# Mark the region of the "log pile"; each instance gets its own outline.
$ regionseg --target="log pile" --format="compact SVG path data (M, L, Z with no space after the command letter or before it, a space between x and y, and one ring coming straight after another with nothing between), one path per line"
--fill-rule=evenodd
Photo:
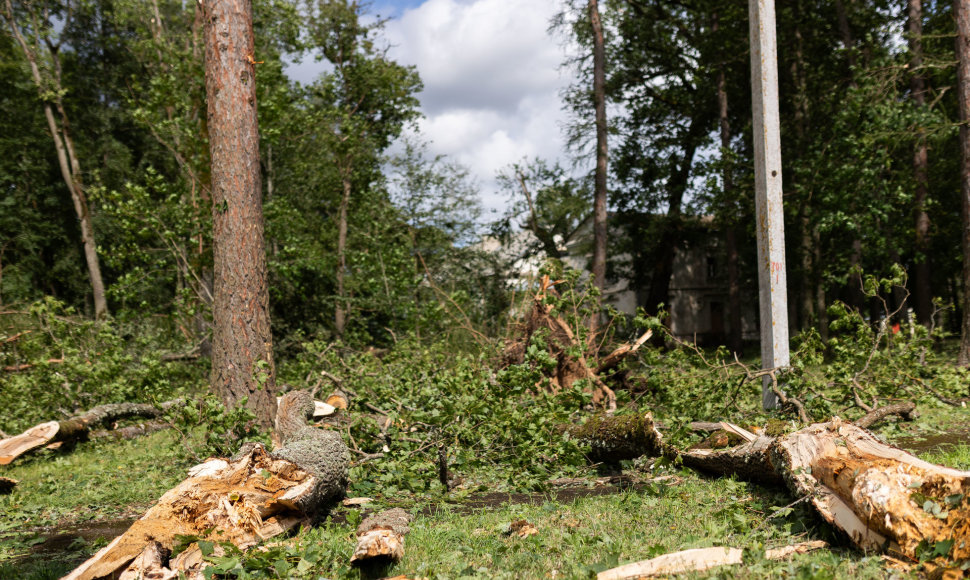
M243 549L310 520L341 495L346 487L349 453L338 433L311 428L307 423L314 410L313 398L305 391L286 393L280 403L277 418L277 431L284 445L271 454L260 444L248 444L232 459L212 459L191 469L186 480L168 492L124 533L67 576L64 580L90 580L106 577L177 577L180 570L189 578L202 578L201 570L205 565L198 546L192 546L170 561L168 554L175 545L177 536L207 537L220 542L230 542Z

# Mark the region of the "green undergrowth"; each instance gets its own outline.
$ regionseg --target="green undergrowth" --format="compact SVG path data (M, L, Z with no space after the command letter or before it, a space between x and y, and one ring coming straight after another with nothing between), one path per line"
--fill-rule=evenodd
M23 311L8 310L0 318L0 384L0 429L8 433L18 433L41 422L62 419L101 404L128 402L146 403L167 400L199 391L207 375L206 363L163 360L166 352L183 352L190 349L177 331L151 320L139 322L104 321L96 322L79 316L70 308L52 297L28 305Z

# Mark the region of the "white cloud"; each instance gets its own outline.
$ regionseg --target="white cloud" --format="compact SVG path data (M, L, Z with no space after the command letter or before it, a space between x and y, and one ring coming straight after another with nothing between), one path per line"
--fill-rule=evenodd
M555 160L563 158L564 140L561 127L566 118L558 93L571 82L571 72L560 67L566 56L560 38L548 32L552 17L561 9L561 0L532 0L528 2L501 0L383 0L375 3L375 12L393 17L385 25L384 37L390 45L389 56L400 64L415 65L425 86L419 97L425 118L418 125L424 139L431 141L430 154L443 154L469 167L481 185L485 210L501 210L507 197L497 191L495 173L526 156ZM287 69L290 77L307 84L328 66L308 57Z
M565 119L558 93L570 82L569 73L560 68L565 56L559 40L548 33L550 20L559 8L559 1L511 2L507 0L427 0L419 6L404 11L400 17L387 23L386 36L392 46L390 56L400 63L415 65L426 87L420 96L425 117L420 126L424 137L432 141L431 152L447 155L468 166L483 185L483 203L488 210L500 208L506 201L496 190L494 176L497 171L525 156L557 159L562 156L563 144L561 125Z

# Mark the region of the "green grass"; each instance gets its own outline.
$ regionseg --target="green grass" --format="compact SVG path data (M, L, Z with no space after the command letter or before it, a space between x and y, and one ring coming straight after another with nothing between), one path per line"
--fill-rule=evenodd
M554 495L538 496L536 504L506 504L471 511L461 504L466 494L437 495L389 494L379 499L386 507L398 503L416 515L403 561L377 574L433 578L590 578L596 571L678 550L714 546L744 548L745 564L717 569L697 577L756 578L883 578L891 574L879 557L862 554L842 544L804 503L793 505L787 492L725 478L708 478L689 471L667 469L656 473L633 470L633 474L647 480L656 475L674 475L670 479L614 494L559 502ZM57 532L71 532L96 522L138 517L155 499L182 480L190 464L175 432L168 431L129 441L100 440L82 443L70 452L44 452L17 460L2 473L21 481L15 492L0 499L0 580L59 578L106 543L111 537L80 539L56 551L30 555L36 544ZM355 509L339 507L328 521L269 551L238 558L237 572L247 567L252 577L337 578L370 577L348 564L354 543L354 528L362 515ZM763 550L809 539L826 539L833 549L795 557L787 562L766 562ZM962 469L970 469L970 444L958 443L919 453L923 459ZM523 538L505 533L512 522L526 519L539 533ZM931 409L929 423L942 419L957 426L963 410ZM487 481L487 474L466 473L466 481ZM890 424L883 430L908 435L910 430Z
M62 554L51 554L25 561L19 560L29 555L32 547L54 534L70 531L96 521L137 518L163 493L184 479L187 463L176 446L176 433L168 431L129 441L98 440L79 443L72 452L44 451L21 458L3 469L3 475L20 481L14 493L0 496L0 563L18 558L17 564L0 566L0 578L28 578L35 566L40 578L46 577L43 570L52 570L50 578L62 575L64 565L74 564L100 547L97 536L89 542L78 541Z

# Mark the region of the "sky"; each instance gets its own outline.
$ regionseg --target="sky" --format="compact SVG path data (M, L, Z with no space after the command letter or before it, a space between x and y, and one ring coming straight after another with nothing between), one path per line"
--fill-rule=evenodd
M419 132L432 154L442 154L468 167L480 186L485 212L500 212L509 198L498 190L495 179L496 172L524 158L562 159L564 146L562 126L566 119L559 92L571 82L570 71L560 67L566 55L560 39L548 33L549 22L560 6L559 0L374 0L369 12L388 18L383 35L390 45L390 57L398 63L416 66L425 87L419 96L424 117L419 123ZM291 77L306 84L311 81L326 65L307 60L288 69Z

